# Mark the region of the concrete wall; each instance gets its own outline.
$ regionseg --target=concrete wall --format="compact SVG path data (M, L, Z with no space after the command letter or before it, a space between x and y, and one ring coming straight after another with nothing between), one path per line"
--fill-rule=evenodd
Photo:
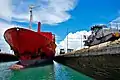
M105 79L112 80L120 80L120 54L107 54L105 55L96 55L86 56L72 57L58 56L55 58L55 62L56 61L63 64L68 66L76 70L97 80L107 80Z

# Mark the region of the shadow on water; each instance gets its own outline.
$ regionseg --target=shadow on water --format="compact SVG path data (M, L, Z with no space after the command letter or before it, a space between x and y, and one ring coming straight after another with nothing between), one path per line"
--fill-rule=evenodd
M93 79L84 75L80 73L75 71L72 69L68 67L58 63L54 61L53 64L46 65L37 67L28 68L20 70L13 71L7 68L10 66L16 62L2 63L0 65L0 80L93 80Z

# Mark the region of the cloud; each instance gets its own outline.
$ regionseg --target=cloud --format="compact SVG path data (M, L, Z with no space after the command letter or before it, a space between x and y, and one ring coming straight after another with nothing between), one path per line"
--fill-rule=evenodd
M1 25L0 32L0 50L1 48L2 52L6 52L9 53L10 52L10 48L6 41L4 39L3 35L6 29L10 28L11 26L12 28L12 25L2 22L0 22L0 27Z
M117 19L112 20L109 24L109 25L111 28L115 28L118 29L116 28L120 29L120 17L115 18Z
M8 20L12 20L11 19L15 21L19 21L17 22L21 21L28 22L29 20L29 7L32 3L36 8L33 9L33 21L36 22L41 21L42 24L51 24L51 25L59 23L66 21L71 18L71 15L67 12L74 9L77 4L77 0L36 0L32 1L28 0L0 0L0 18ZM37 8L36 6L40 6L38 7Z
M7 20L11 21L9 20L11 20L12 10L11 1L13 0L0 0L0 18Z
M111 21L113 23L120 23L120 17L117 17L117 18Z
M41 10L37 11L35 11L35 13L37 16L36 15L34 21L35 19L35 21L40 19L42 23L49 24L53 24L60 23L66 21L71 18L71 15L66 11L69 11L75 8L76 4L76 1L78 0L56 0L52 1L54 0L48 0L50 1L46 3L49 3L45 6L46 5L42 6L41 5Z
M57 45L57 50L56 48L57 55L59 53L59 49L65 49L66 52L67 50L67 45L68 43L68 49L72 49L76 50L80 49L84 47L84 45L83 41L85 40L84 35L89 36L91 33L91 31L88 31L88 32L84 30L85 31L78 31L75 33L69 33L65 38L65 39L58 44ZM67 42L67 41L68 41L69 42Z

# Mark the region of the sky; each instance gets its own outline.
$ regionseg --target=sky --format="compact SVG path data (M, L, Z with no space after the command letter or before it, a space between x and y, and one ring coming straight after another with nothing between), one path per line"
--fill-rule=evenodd
M85 47L82 45L84 45L83 41L84 39L83 35L89 35L91 34L90 29L91 26L97 24L105 24L107 25L111 22L116 22L114 21L120 22L120 4L119 6L120 0L0 0L0 49L4 52L10 52L9 46L5 41L3 35L5 31L6 30L12 27L18 26L21 27L28 28L29 24L29 6L32 5L36 8L33 9L33 17L32 30L36 31L37 29L37 23L39 20L42 24L41 31L50 32L52 32L56 37L57 50L59 51L60 48L65 48L66 50L67 42L67 37L68 39L68 48L75 49L75 50L78 49Z

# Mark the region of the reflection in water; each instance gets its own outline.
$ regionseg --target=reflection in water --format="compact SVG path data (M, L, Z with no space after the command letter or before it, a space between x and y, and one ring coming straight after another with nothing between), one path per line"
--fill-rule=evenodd
M13 71L7 68L16 62L10 62L8 63L0 63L0 80L92 80L92 79L86 76L75 71L68 67L64 66L61 64L54 62L53 64L44 66L36 67L32 68L28 68L21 70Z
M93 79L78 72L68 67L58 63L54 61L54 72L55 80L93 80Z

